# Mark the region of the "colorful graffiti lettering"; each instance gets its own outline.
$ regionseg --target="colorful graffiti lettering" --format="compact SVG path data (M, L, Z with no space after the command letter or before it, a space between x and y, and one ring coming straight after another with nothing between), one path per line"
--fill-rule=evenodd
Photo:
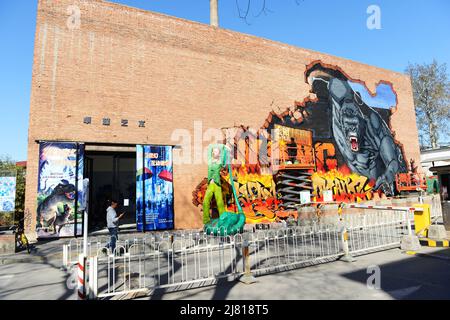
M335 169L333 169L327 172L314 172L311 177L313 186L313 195L316 196L318 201L322 201L323 197L323 191L330 190L333 192L333 200L338 201L350 201L352 202L360 200L370 200L373 196L373 183L367 177L359 175L355 173L348 172L348 170L343 169L342 171Z
M246 201L252 201L257 199L266 200L270 198L276 198L276 192L275 185L272 174L249 173L246 165L241 165L233 170L233 176L237 178L234 182L236 189L242 198ZM227 182L231 183L227 177Z
M315 144L314 148L316 160L316 171L327 171L332 170L337 168L337 163L335 147L332 143L325 143L319 142Z
M276 192L275 183L271 174L251 173L248 172L247 166L241 165L233 170L233 177L238 178L233 182L239 196L239 200L247 219L247 223L256 223L273 222L275 219L275 215L274 211L278 208L278 202ZM229 210L235 210L235 204L231 203L227 206ZM228 198L232 196L227 193L226 192L225 197ZM226 182L231 183L228 178Z
M231 183L233 183L239 198L239 202L247 218L247 223L267 223L275 221L276 217L275 212L278 208L280 202L277 198L275 183L272 174L250 173L248 167L244 165L236 166L232 169L234 180L231 182L228 175L222 174L221 179L222 190L226 211L236 212L237 208L233 198ZM206 192L207 182L205 178L197 187L193 194L193 203L198 205L202 203ZM215 210L217 210L215 202L210 205Z

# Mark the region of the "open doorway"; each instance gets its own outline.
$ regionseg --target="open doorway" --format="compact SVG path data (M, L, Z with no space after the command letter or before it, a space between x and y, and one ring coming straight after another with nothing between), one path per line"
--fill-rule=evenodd
M122 227L136 228L136 154L133 152L117 152L87 151L85 154L85 177L89 178L90 184L89 193L89 217L88 224L89 232L100 230L106 228L106 217L107 201L111 199L117 199L119 206L117 210L118 214L125 211L126 213L120 223Z
M440 175L441 185L441 195L442 201L450 201L450 174L445 173L441 173Z

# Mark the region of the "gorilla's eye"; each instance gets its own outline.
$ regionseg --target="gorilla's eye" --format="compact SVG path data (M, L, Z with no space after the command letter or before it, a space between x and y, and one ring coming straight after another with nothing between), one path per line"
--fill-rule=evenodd
M355 111L353 109L347 108L343 110L343 114L347 116L351 117L355 115Z

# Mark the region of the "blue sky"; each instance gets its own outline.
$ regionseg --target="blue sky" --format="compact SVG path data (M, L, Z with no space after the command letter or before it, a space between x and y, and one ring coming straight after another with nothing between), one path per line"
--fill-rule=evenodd
M266 0L268 12L256 18L263 0L253 0L247 22L239 18L236 0L219 0L220 24L223 28L254 35L314 50L397 71L403 72L408 62L431 62L433 58L450 66L450 1L446 0L297 0ZM26 160L29 104L37 4L37 0L17 0L15 1L0 1L0 38L2 42L0 53L0 109L3 115L0 130L0 155L8 155L17 160ZM209 23L209 0L116 0L116 2L204 23ZM370 4L377 4L381 10L381 30L369 30L365 25L369 15L365 12ZM243 11L247 0L238 0Z
M387 84L383 83L378 84L376 88L376 96L372 96L367 89L367 88L360 83L348 81L350 85L355 92L359 92L363 101L369 106L374 107L385 109L391 109L397 105L397 98L391 86Z

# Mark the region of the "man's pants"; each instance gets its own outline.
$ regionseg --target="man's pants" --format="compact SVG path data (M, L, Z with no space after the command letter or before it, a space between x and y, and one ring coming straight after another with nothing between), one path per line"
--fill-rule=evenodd
M108 247L111 249L111 253L114 254L114 251L116 246L116 242L118 239L118 229L117 227L115 228L108 228L110 235L111 236L110 241L107 246Z
M220 216L225 210L222 192L222 188L213 182L209 184L205 194L205 197L203 203L203 223L206 224L210 222L210 203L212 199L213 195L214 196L216 201L217 207Z

